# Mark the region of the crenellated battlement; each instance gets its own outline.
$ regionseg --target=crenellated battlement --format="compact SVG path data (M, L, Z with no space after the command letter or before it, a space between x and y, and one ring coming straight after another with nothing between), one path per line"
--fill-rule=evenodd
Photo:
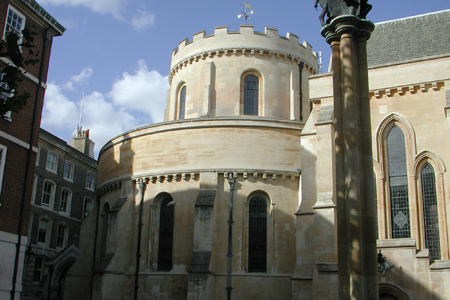
M213 35L205 35L205 31L201 31L194 35L191 42L187 39L183 40L172 53L171 66L171 73L177 68L188 63L216 55L248 54L261 55L273 55L277 57L287 58L298 61L302 61L313 69L317 70L317 55L310 45L305 40L301 45L299 42L299 37L293 34L288 32L286 37L280 36L277 29L269 27L265 27L265 32L255 32L252 25L240 25L240 31L228 31L228 26L216 27Z

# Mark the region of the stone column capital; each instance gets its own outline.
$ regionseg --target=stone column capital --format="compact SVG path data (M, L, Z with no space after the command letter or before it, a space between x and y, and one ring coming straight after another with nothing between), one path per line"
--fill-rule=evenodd
M321 31L322 36L325 37L326 41L331 45L333 42L341 40L344 36L356 38L360 42L364 42L369 39L372 31L374 30L375 26L371 21L363 19L353 15L343 15L333 19L330 24L324 26Z

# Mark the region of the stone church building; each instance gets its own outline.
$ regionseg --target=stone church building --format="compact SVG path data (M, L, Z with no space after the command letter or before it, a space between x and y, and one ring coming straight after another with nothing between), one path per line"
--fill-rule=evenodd
M227 287L231 288L232 299L338 299L338 286L335 175L332 162L334 145L332 73L318 74L317 56L309 44L290 33L281 37L276 29L267 27L264 32L255 32L251 25L242 25L239 32L230 32L227 27L218 27L210 37L203 32L195 34L192 41L183 40L172 53L165 121L128 131L109 141L100 151L95 208L82 223L78 259L69 271L65 281L64 299L132 299L135 291L140 299L227 299ZM450 10L377 24L368 45L368 53L374 175L378 218L378 257L366 258L379 262L379 299L450 299L449 231L450 227L450 180L447 170L450 158ZM231 286L228 281L228 258L231 262ZM230 197L233 201L232 220L229 215ZM229 249L229 224L232 228L232 243Z

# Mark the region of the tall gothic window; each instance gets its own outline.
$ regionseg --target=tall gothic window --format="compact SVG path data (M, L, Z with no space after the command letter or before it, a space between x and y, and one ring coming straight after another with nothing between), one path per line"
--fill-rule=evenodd
M185 119L185 111L186 93L186 86L183 86L180 92L179 97L179 119Z
M406 159L405 138L401 129L394 125L390 130L387 136L388 175L389 175L390 196L391 212L392 234L392 238L410 238L410 219L408 193L407 170Z
M158 271L170 271L172 268L172 261L173 241L174 219L174 208L173 199L169 196L163 199L160 209L160 218L159 237L158 260Z
M249 75L245 77L244 84L244 115L258 115L258 107L259 87L258 89L259 82L258 78L254 75Z
M248 272L266 272L267 266L267 200L263 197L258 195L251 198L249 204L249 235L248 266Z
M435 173L434 169L429 163L425 163L421 171L421 181L423 205L424 222L425 238L426 246L429 250L430 257L430 261L441 260L440 247L439 224L438 215L437 198L436 194Z

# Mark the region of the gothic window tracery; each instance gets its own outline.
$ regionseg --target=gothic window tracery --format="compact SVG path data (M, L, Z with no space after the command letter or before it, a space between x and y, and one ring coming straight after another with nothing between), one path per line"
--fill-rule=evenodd
M387 153L388 163L389 189L391 209L392 238L408 238L411 236L409 207L408 190L408 184L406 158L405 143L405 138L403 132L398 126L394 125L387 134Z
M436 190L435 173L434 169L431 164L427 162L423 166L421 172L421 178L422 198L423 204L424 226L425 241L426 247L429 251L430 255L430 261L441 260L439 226L438 214L438 210Z

